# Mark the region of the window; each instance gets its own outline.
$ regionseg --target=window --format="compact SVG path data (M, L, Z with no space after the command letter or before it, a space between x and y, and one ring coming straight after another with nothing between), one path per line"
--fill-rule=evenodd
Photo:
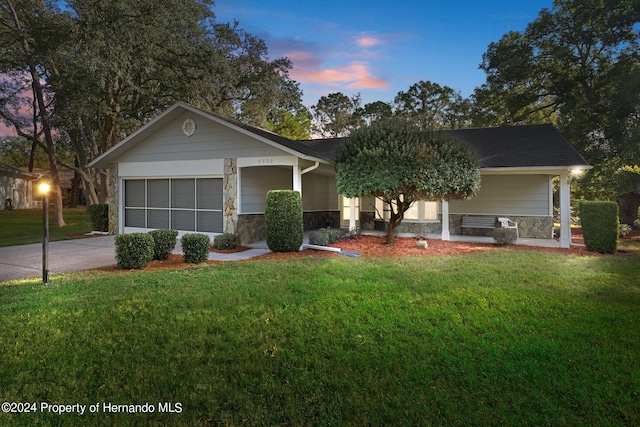
M124 181L124 227L148 229L171 228L182 231L222 233L223 223L223 180L219 178L181 178L177 179L133 179Z
M405 213L404 220L413 221L423 221L438 220L438 202L422 201L416 201ZM376 199L376 218L381 219L389 219L389 207L384 204L380 199ZM384 214L384 218L380 218L380 214Z

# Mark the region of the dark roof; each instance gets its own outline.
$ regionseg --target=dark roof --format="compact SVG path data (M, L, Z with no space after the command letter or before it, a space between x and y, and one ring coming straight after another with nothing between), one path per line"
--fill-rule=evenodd
M531 125L485 128L461 129L449 130L445 132L470 144L478 154L481 168L522 167L557 167L590 166L584 159L553 125L549 124Z
M38 179L38 173L33 173L19 169L4 163L0 163L0 176L6 176L18 178L28 180L33 180Z
M449 130L445 132L471 145L478 154L480 168L525 167L557 167L590 166L584 159L553 125L548 124L529 125ZM271 141L306 155L331 161L335 161L337 151L347 138L316 139L296 141L283 137L267 130L216 114L208 113L234 125L261 136Z

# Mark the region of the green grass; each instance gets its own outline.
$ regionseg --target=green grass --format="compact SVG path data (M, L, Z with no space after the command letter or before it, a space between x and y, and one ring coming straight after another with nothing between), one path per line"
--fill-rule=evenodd
M10 246L42 242L42 209L25 209L27 210L0 211L0 246ZM67 237L70 235L92 231L92 226L90 218L84 206L79 208L74 208L64 209L64 219L67 225L63 227L57 227L53 226L53 209L50 207L49 216L49 224L50 241L64 240L78 237Z
M40 286L36 280L13 282L0 286L1 346L0 402L153 404L155 413L101 413L83 415L36 413L16 415L0 414L0 425L404 425L640 425L640 258L636 256L580 257L532 252L503 250L458 257L391 259L312 259L244 262L160 272L110 273L78 273L52 277L52 286ZM159 413L159 402L181 403L182 413Z

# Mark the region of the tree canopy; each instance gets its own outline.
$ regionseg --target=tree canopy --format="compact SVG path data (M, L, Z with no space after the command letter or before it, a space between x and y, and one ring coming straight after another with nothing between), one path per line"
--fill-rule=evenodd
M349 198L360 197L373 197L381 199L391 209L391 217L388 226L387 243L393 243L395 229L402 221L405 213L416 200L462 199L472 197L480 187L480 174L477 156L468 145L449 136L443 132L423 131L416 125L402 119L396 118L376 122L353 131L344 145L338 152L336 162L336 182L339 193Z

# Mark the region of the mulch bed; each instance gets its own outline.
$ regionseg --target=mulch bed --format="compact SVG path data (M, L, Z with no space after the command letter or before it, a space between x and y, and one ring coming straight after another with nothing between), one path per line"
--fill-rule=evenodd
M404 257L446 256L462 255L478 252L506 249L489 243L479 243L457 242L437 240L428 240L428 247L424 249L416 248L416 238L396 238L394 245L387 245L385 237L356 235L352 238L339 241L332 246L337 247L346 252L355 252L366 258L385 257L391 258ZM611 254L602 254L588 251L584 246L573 246L569 249L539 247L516 245L505 247L509 250L521 250L565 254L571 254L581 256L627 256L635 252ZM250 260L281 260L303 258L343 258L345 257L334 252L308 249L300 252L280 253L271 253L256 257ZM162 261L154 260L145 267L144 271L162 270L188 267L193 265L185 263L182 255L172 254L168 260ZM573 243L584 244L581 230L572 230ZM640 230L635 230L624 240L635 241L640 241ZM224 253L240 252L251 248L242 245L234 250L226 251L212 250L213 252ZM105 271L126 272L131 270L119 270L115 265L95 269ZM220 264L220 261L207 261L206 264Z

